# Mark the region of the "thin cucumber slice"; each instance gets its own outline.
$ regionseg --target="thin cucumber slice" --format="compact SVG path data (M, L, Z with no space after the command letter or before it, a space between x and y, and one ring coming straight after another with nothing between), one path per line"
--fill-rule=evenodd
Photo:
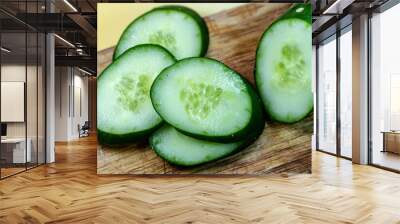
M174 55L178 60L189 57L193 57L204 56L207 51L209 39L208 34L208 29L203 19L194 11L186 7L178 6L167 6L156 8L146 13L135 20L125 29L115 49L114 55L114 59L120 56L123 52L132 47L139 44L144 44L148 43L161 45Z
M150 139L150 146L158 155L170 163L181 166L192 166L202 164L230 154L240 147L243 143L243 141L231 143L219 143L200 140L187 136L168 125L166 125L154 132Z
M262 37L257 50L255 69L255 81L266 111L270 118L277 121L285 123L292 123L301 120L309 114L313 108L312 82L311 71L311 57L312 53L311 42L312 39L311 34L311 6L308 4L297 4L267 29Z
M228 143L219 143L201 140L185 135L169 125L165 125L152 134L149 141L152 149L162 158L172 164L180 166L193 166L198 165L219 159L230 155L244 148L249 145L260 135L264 125L260 126L256 129L244 140L238 142Z
M162 121L161 117L157 114L152 105L149 94L151 85L161 70L175 62L174 57L165 49L157 45L139 45L128 50L115 61L105 69L97 79L97 117L98 139L101 144L122 144L132 142L147 136L154 130L159 127Z
M153 105L156 110L165 121L180 131L186 134L200 139L219 142L232 142L242 140L254 128L254 124L262 112L258 109L257 98L249 84L237 73L222 63L213 59L203 58L188 58L177 62L177 63L163 70L154 82L151 91L151 97Z

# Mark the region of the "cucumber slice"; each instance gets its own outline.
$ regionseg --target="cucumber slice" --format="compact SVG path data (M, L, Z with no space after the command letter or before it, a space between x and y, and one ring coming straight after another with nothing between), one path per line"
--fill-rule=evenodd
M165 125L152 134L149 141L152 149L162 158L172 164L180 166L193 166L198 165L219 159L235 153L249 145L260 135L263 129L264 125L258 127L248 136L246 140L230 143L219 143L201 140L185 135L169 125ZM258 124L265 124L263 122Z
M161 125L162 120L153 108L149 94L150 88L154 80L161 70L175 62L174 57L165 49L157 45L147 45L139 45L128 50L115 61L105 69L97 79L97 93L98 139L101 144L122 144L132 142L141 139L149 134Z
M312 39L311 34L311 8L310 4L297 4L267 29L263 35L259 44L256 55L255 74L255 81L265 108L267 113L271 119L285 123L291 123L299 121L308 115L313 110L313 104L311 68L311 58L312 52L311 43Z
M229 143L219 143L200 140L187 136L167 124L152 134L150 140L150 146L160 157L172 164L180 166L192 166L211 161L230 154L241 147L244 141Z
M213 59L203 58L188 58L177 62L177 63L163 70L154 82L151 89L151 98L153 105L156 110L165 121L187 135L205 140L220 142L232 142L242 140L254 128L255 122L258 122L262 112L257 103L257 98L249 84L237 73L222 63Z
M128 49L136 45L149 43L161 45L173 54L178 60L189 57L205 56L208 46L209 39L208 34L208 29L203 19L194 11L186 7L178 6L166 6L157 8L156 8L146 13L135 20L125 29L115 49L114 58L115 59Z

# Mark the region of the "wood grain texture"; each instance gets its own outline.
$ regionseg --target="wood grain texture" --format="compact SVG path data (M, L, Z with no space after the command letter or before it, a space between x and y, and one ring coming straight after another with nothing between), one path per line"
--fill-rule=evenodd
M313 123L312 114L302 121L291 125L276 123L268 120L263 133L257 141L247 148L229 157L213 162L191 168L182 168L171 165L158 158L151 148L146 145L133 145L122 148L114 148L102 146L98 146L98 174L254 174L258 175L270 173L289 172L299 173L311 171L311 137L313 130ZM210 44L207 56L221 61L237 71L254 84L253 74L256 48L259 40L264 31L272 22L289 8L291 4L262 4L252 3L205 17L210 33ZM98 71L102 71L112 60L113 48L98 52Z
M345 223L370 224L400 224L400 175L368 166L353 164L349 161L318 152L313 151L313 174L283 175L270 175L266 177L228 177L224 176L212 177L199 176L182 178L178 177L160 176L143 177L123 175L104 176L96 174L96 138L90 137L73 142L56 145L56 163L42 166L0 181L0 224L29 223L69 223L73 224L96 223L112 224L116 223L173 224L203 223L222 224L276 223L283 224Z

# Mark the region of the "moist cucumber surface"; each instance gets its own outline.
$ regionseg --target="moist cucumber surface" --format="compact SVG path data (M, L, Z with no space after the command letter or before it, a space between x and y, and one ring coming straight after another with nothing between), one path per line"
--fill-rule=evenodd
M311 74L311 57L312 53L311 42L311 8L310 4L297 4L268 28L263 35L259 44L256 55L255 81L266 111L270 118L277 121L285 123L291 123L299 121L308 115L312 110L313 106L313 102Z
M101 144L122 144L132 142L142 138L149 134L160 125L162 121L161 117L157 114L152 105L149 94L152 83L161 70L175 62L174 57L165 49L157 45L145 44L147 45L139 45L128 50L104 70L98 78L97 83L98 139Z
M250 91L253 91L247 82L237 73L222 63L213 59L203 58L189 58L184 59L165 69L161 73L154 82L151 89L151 97L153 105L156 110L165 121L180 131L188 135L201 139L219 142L232 142L242 140L252 129L257 116L262 116L255 106L254 97Z
M207 50L209 39L207 26L203 19L194 11L186 7L178 6L167 6L156 8L146 13L135 20L125 29L115 49L114 55L114 59L120 56L123 52L132 47L139 44L144 44L148 43L160 45L165 48L175 56L178 60L189 57L193 57L204 56Z

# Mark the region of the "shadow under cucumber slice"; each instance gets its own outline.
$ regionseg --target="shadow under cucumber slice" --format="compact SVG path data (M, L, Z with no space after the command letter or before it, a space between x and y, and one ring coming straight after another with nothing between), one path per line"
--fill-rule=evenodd
M163 69L175 63L175 58L165 49L157 45L146 44L135 46L127 51L105 69L97 79L97 95L98 139L100 144L118 145L137 141L142 139L159 127L162 122L161 117L157 114L152 105L150 98L150 89L154 80Z
M206 54L209 42L208 29L205 22L196 12L189 8L181 6L166 6L156 8L144 14L136 19L126 28L121 36L117 45L113 56L114 60L120 56L124 52L128 49L139 44L156 44L165 48L175 56L178 60L189 57L194 57L203 56Z

